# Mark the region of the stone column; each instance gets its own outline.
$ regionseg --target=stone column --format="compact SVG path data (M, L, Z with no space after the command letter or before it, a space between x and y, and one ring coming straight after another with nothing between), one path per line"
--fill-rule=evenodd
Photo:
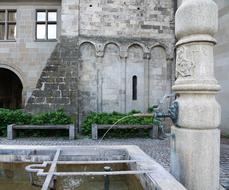
M120 94L120 110L122 113L126 113L126 62L128 55L128 54L127 50L121 50L120 52L121 68L121 77Z
M103 96L102 98L103 94L102 87L103 86L102 69L102 64L103 60L104 52L100 51L97 51L96 54L96 62L97 78L97 112L102 112L103 108L102 102Z
M149 107L151 106L150 104L149 95L150 97L149 92L149 87L150 89L149 82L150 84L149 69L150 71L149 64L151 63L149 63L151 56L151 55L148 51L146 54L145 52L143 56L144 64L144 110L142 111L147 112Z
M216 101L215 97L220 88L214 76L213 48L216 42L213 36L217 32L218 22L218 12L217 5L211 0L183 0L181 5L177 11L176 16L175 30L178 41L177 46L176 73L177 79L173 88L177 95L177 101L179 104L179 117L176 127L171 128L173 135L171 156L172 160L171 169L172 174L189 190L219 190L219 159L220 137L220 132L218 128L220 121L221 110L219 105Z

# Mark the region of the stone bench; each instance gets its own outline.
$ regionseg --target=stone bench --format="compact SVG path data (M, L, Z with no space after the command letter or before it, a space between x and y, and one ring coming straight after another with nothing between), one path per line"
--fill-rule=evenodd
M42 129L49 130L53 130L64 129L69 131L69 140L74 140L76 135L75 132L76 134L75 126L73 124L65 125L18 125L12 124L7 126L7 139L9 140L13 140L16 136L16 131L23 130L28 130L26 129L33 130L44 130Z
M149 132L150 138L155 139L159 138L158 137L158 126L152 125L116 125L111 128L113 129L149 129ZM97 140L98 138L98 130L101 129L108 129L113 125L104 125L92 124L92 138L93 140Z

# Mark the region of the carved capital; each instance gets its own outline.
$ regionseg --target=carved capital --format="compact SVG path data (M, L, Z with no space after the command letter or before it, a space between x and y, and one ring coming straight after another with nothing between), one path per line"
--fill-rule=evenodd
M143 55L143 59L148 59L148 61L151 57L151 54L149 53L144 53Z
M96 51L96 56L99 57L103 57L104 56L104 52L102 51Z
M127 58L128 56L128 52L126 51L120 51L120 57L123 58Z

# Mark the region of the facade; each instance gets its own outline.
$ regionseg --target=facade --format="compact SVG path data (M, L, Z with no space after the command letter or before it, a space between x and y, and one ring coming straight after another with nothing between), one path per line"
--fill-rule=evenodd
M217 44L214 50L215 58L215 67L216 77L219 82L221 86L221 90L218 96L217 95L217 100L220 104L222 108L222 112L221 129L223 133L225 133L229 134L229 99L228 100L229 94L229 28L228 24L229 18L229 1L225 0L216 0L214 1L218 4L219 10L219 31L216 36L217 42Z
M174 11L181 1L167 0L122 0L118 1L110 0L41 0L37 1L23 0L0 0L0 107L9 108L24 108L31 112L38 112L54 110L62 107L68 112L77 116L79 121L89 112L110 112L114 111L125 112L136 110L147 111L148 107L158 102L161 97L171 93L171 88L174 78L174 47L175 43L174 28ZM228 49L227 21L229 10L229 3L225 0L215 0L219 7L219 31L216 37L218 42L215 49L216 77L222 87L221 91L217 98L222 107L222 120L221 129L225 132L229 131L227 123L229 119L228 90Z
M37 1L23 0L0 0L0 107L9 108L24 108L31 112L38 112L54 110L61 108L72 114L77 115L79 121L90 111L103 112L127 112L133 110L147 111L148 107L158 102L161 97L171 92L171 88L174 78L174 46L175 42L174 29L174 13L181 0L122 0L118 1L110 0L41 0ZM227 21L229 10L229 3L225 0L215 0L219 7L219 31L217 35L217 44L215 48L215 63L216 77L222 88L217 98L222 107L222 119L221 128L223 132L229 132L228 123L229 119L228 82L228 32Z
M174 10L176 6L173 0L122 0L118 1L110 0L41 0L37 1L21 0L1 0L0 5L1 25L0 58L0 72L7 72L15 76L15 84L20 83L11 88L8 94L0 95L1 107L10 107L6 102L5 96L10 100L17 98L20 102L20 97L14 93L14 88L21 89L22 99L21 103L11 105L12 108L21 106L31 112L39 112L63 108L70 113L78 116L79 120L89 112L93 111L100 112L127 112L134 109L144 111L154 104L164 95L170 93L173 79L174 61ZM9 80L6 73L6 78L1 80L0 91L5 91L4 83Z

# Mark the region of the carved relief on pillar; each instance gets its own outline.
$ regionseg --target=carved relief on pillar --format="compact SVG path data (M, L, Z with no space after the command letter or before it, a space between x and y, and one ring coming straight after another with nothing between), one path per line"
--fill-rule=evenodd
M194 61L191 59L187 57L187 48L183 46L182 46L178 48L177 55L177 59L176 63L177 61L176 70L176 75L177 79L179 77L191 77L193 74L195 66L196 66Z

